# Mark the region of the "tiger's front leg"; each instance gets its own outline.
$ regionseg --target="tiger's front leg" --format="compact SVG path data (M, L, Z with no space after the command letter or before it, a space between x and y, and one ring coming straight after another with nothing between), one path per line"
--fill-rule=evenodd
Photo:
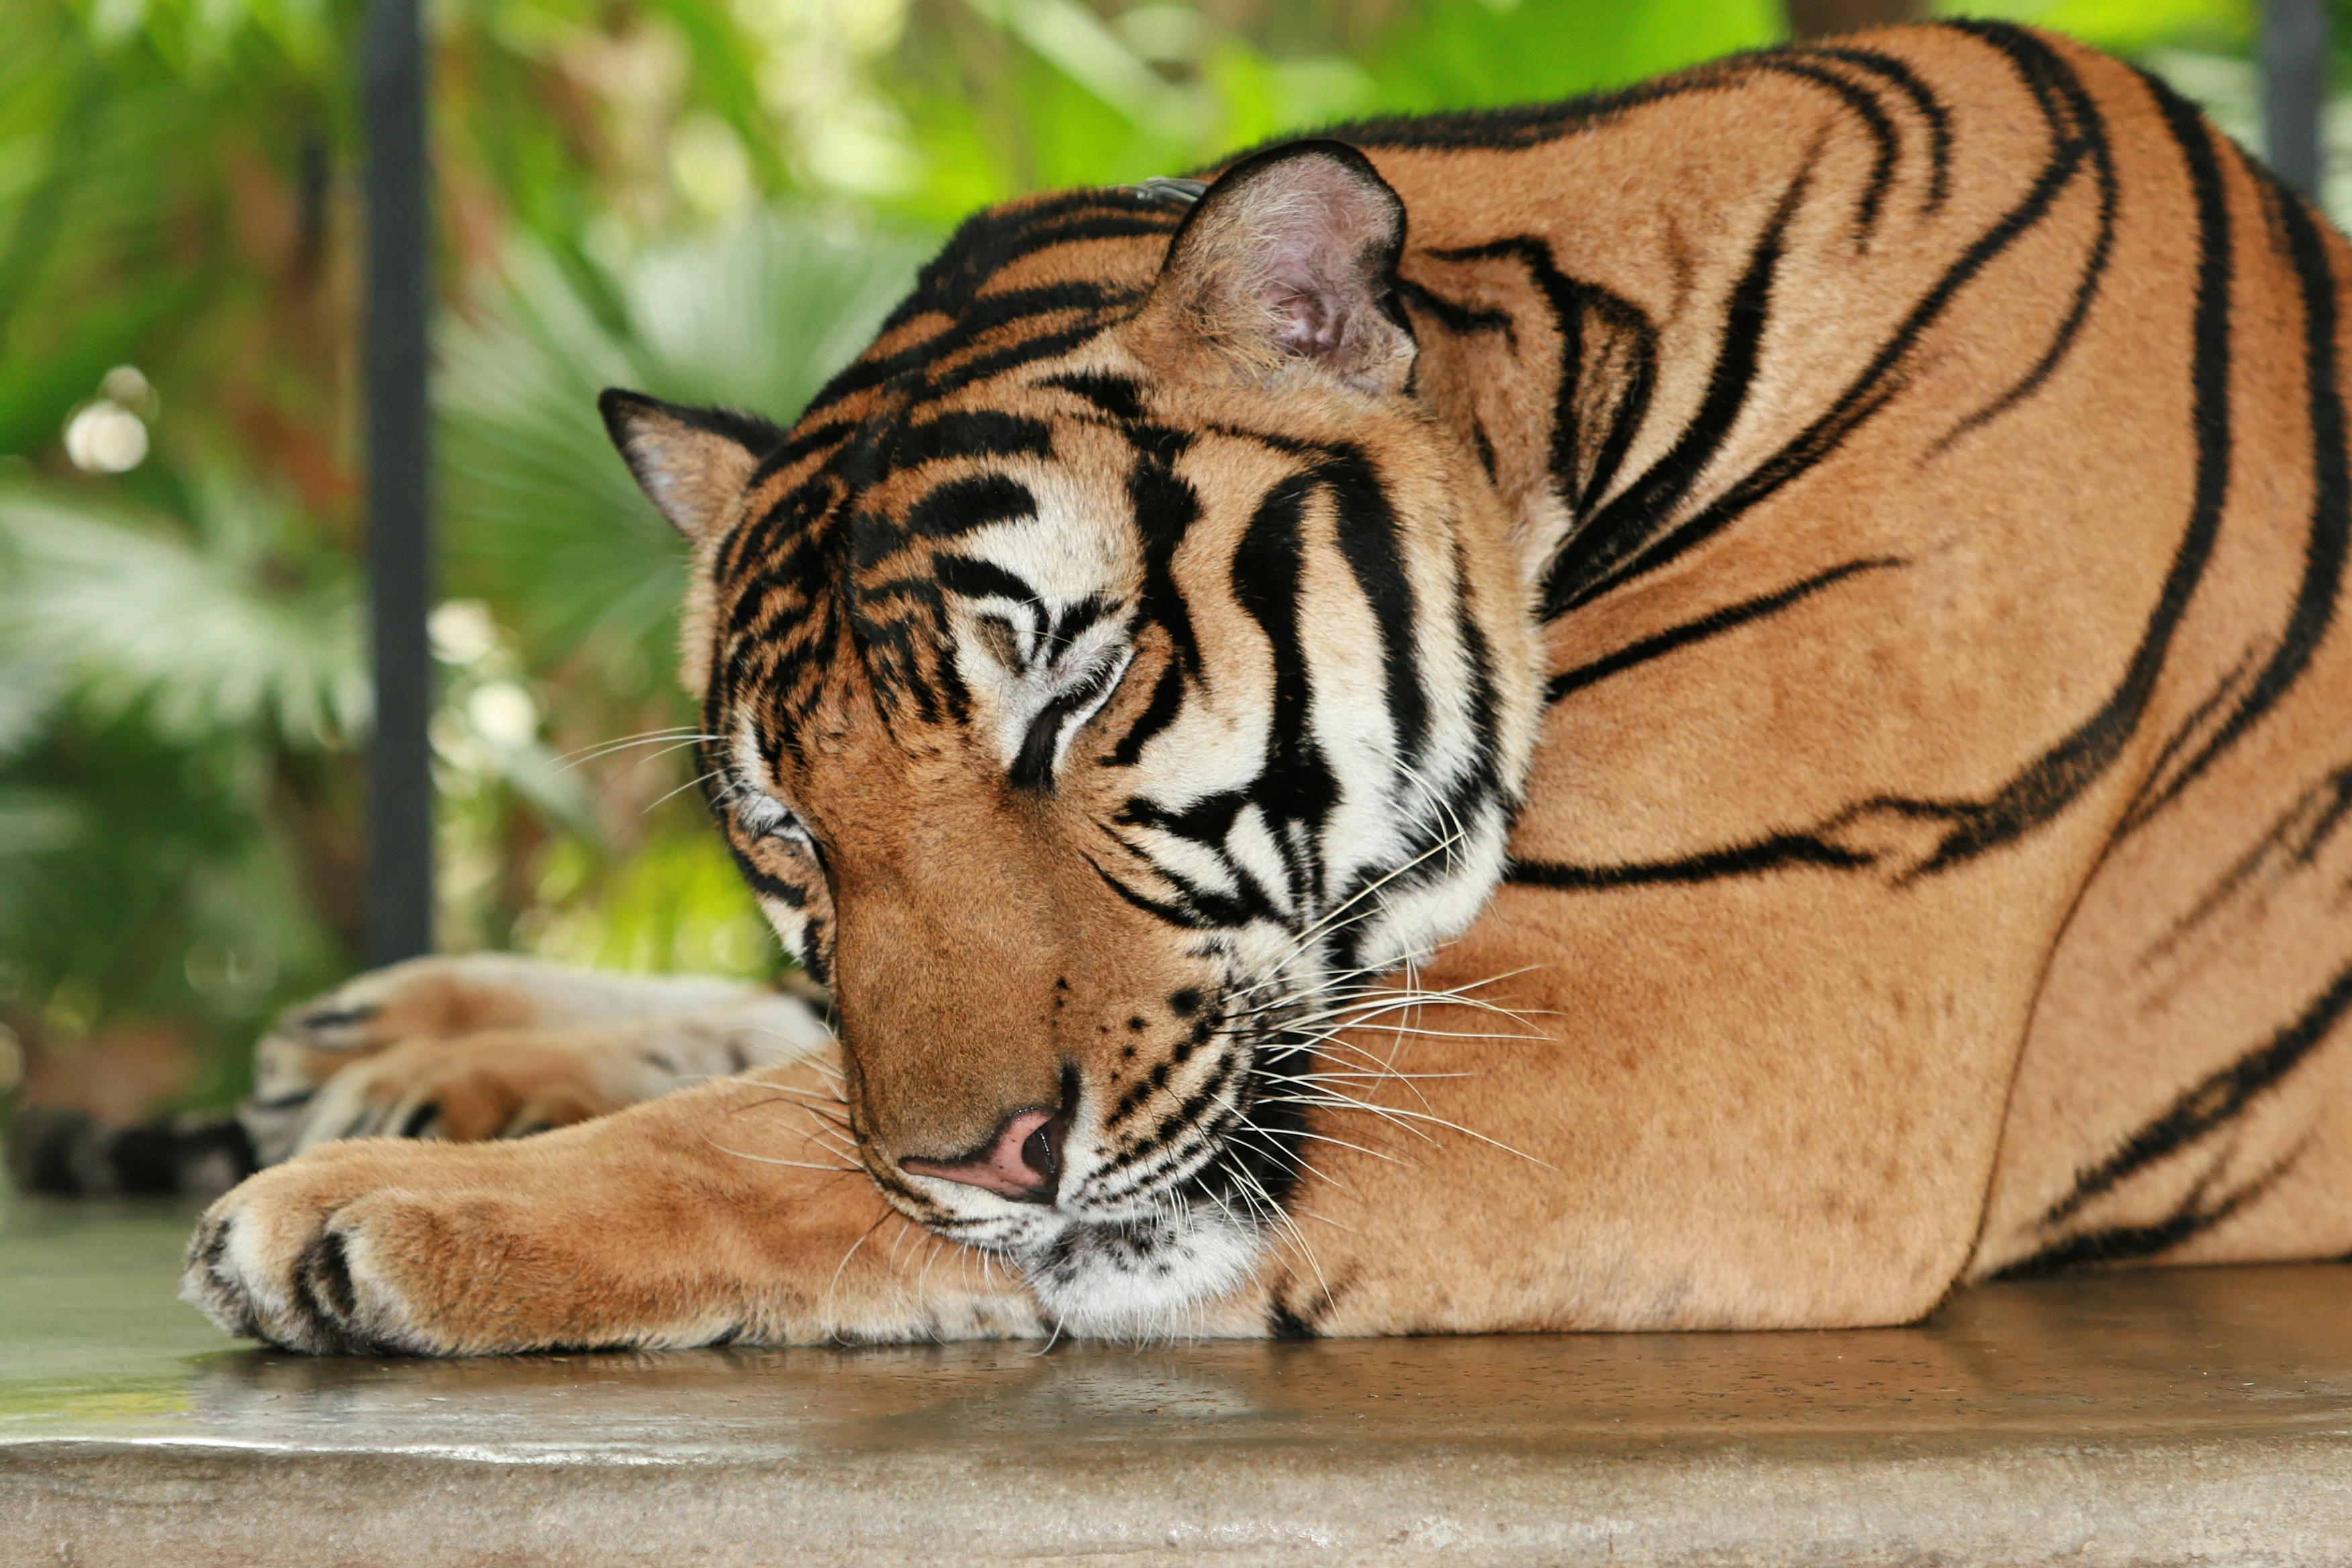
M707 1084L569 1129L514 1142L464 1144L366 1139L328 1144L247 1180L208 1210L189 1247L182 1293L228 1332L314 1353L493 1353L550 1349L1024 1337L1042 1332L1039 1311L1015 1276L972 1251L929 1236L890 1210L849 1151L831 1054L739 1079Z

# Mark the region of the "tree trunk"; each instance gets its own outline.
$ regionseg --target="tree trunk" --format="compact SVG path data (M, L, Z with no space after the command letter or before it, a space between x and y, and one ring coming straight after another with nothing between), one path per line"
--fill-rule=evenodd
M1919 20L1927 13L1924 0L1787 0L1787 12L1791 33L1799 40L1808 40L1869 28Z

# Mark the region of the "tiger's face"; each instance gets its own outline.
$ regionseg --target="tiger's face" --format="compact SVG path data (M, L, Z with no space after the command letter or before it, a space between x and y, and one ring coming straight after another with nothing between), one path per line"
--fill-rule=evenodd
M1412 339L1387 300L1404 222L1398 201L1359 153L1306 142L1240 164L1197 202L1177 183L1018 205L967 225L870 348L786 434L749 417L607 394L607 424L650 495L698 544L687 661L704 700L704 762L719 821L779 937L835 994L861 1158L895 1205L940 1234L1011 1256L1063 1321L1093 1332L1148 1331L1245 1277L1299 1177L1319 1040L1360 1010L1381 975L1465 929L1496 885L1533 732L1538 685L1526 571L1478 463L1411 398Z

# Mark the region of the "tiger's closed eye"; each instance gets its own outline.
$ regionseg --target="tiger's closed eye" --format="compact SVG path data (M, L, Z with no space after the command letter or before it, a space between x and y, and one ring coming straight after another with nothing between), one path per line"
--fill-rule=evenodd
M1105 649L1092 663L1052 697L1031 720L1011 771L1011 780L1018 787L1037 788L1048 784L1069 739L1108 701L1132 661L1133 648L1125 645Z
M814 840L806 826L795 814L764 792L739 788L730 803L737 821L747 836L756 838L771 838L813 849Z

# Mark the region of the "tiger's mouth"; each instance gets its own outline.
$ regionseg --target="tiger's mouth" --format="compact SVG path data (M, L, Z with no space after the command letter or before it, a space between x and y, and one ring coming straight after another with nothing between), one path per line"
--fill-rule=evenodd
M1080 1086L1070 1074L1064 1106L1037 1126L1037 1138L1055 1128L1051 1186L1020 1194L979 1183L953 1208L924 1219L934 1232L1011 1260L1021 1269L1048 1311L1068 1331L1106 1337L1165 1332L1176 1314L1232 1289L1253 1271L1272 1233L1290 1224L1285 1207L1307 1170L1304 1097L1289 1090L1313 1058L1313 1040L1305 1029L1266 1020L1276 1009L1258 1007L1238 1019L1209 1008L1207 1021L1141 1076Z

